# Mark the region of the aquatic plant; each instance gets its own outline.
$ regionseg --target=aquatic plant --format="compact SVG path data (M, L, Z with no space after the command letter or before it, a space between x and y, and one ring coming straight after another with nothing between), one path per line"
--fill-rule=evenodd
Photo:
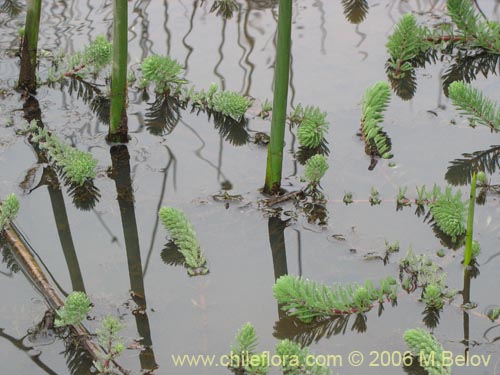
M383 121L384 117L383 113L387 108L391 96L389 84L383 81L379 81L373 86L367 89L362 101L361 132L366 145L366 152L370 155L375 155L388 159L392 157L391 150L391 143L390 139L379 124Z
M382 200L381 199L378 190L374 187L372 185L370 192L369 201L371 206L378 205L380 204Z
M478 123L489 127L493 131L500 131L500 108L491 100L483 95L481 91L461 81L454 81L449 87L449 97L451 98L453 105L462 111L462 113L470 117L474 123Z
M17 196L11 192L0 205L0 232L7 226L11 223L14 218L16 217L19 210L19 202Z
M34 119L28 126L27 130L32 133L31 141L38 144L43 151L46 151L52 163L62 170L63 176L73 183L80 186L84 184L89 180L95 178L96 172L97 160L92 157L92 154L79 150L60 141L54 133L50 133L46 128L40 128Z
M194 275L198 273L203 274L209 273L206 267L206 259L203 253L201 252L199 243L192 225L182 211L171 207L162 207L159 211L158 215L164 226L169 232L171 238L178 247L185 259L186 264L191 268L187 271L190 275Z
M429 283L425 288L422 296L422 300L426 305L427 307L436 309L440 309L444 306L443 294L441 286L433 283Z
M259 354L254 354L249 361L245 366L245 370L247 375L265 375L269 371L270 367L269 357L267 351Z
M307 106L304 110L300 124L297 130L297 137L301 146L308 148L315 148L320 146L324 138L325 133L328 131L329 124L326 120L327 112L322 112L319 108Z
M473 258L473 231L474 217L474 213L476 198L476 188L477 176L476 172L473 172L471 184L470 197L469 201L467 223L466 238L466 242L464 254L464 266L468 266ZM476 248L477 253L478 251L479 245L477 242Z
M274 78L273 109L271 122L270 141L268 147L264 192L271 194L275 194L279 192L281 185L284 139L286 120L286 112L288 100L288 93L290 65L291 43L292 2L287 0L280 0L278 11L278 26L276 46L276 56L274 70Z
M275 350L277 355L286 360L282 361L282 369L284 374L291 375L305 375L309 374L320 375L331 375L332 373L328 367L321 366L316 363L306 360L311 357L311 353L307 347L302 347L297 343L287 339L280 341L277 345Z
M407 206L411 206L411 200L406 197L407 187L399 187L397 196L396 197L397 209Z
M352 192L346 192L343 198L343 203L347 205L353 203L353 196Z
M335 284L331 287L297 276L286 275L279 278L273 288L274 295L280 305L282 310L287 312L290 316L296 316L302 321L307 323L318 317L325 317L343 314L362 313L371 309L375 300L382 304L385 299L394 300L396 296L397 285L395 280L391 277L381 280L379 288L375 288L372 282L368 280L362 286L356 283L343 285L341 284Z
M439 342L437 342L433 336L423 329L418 328L416 329L412 329L406 330L403 336L406 343L413 354L415 356L419 358L425 358L425 360L418 361L422 367L426 370L429 375L446 375L451 374L450 368L444 366L443 362L443 348ZM433 361L428 359L433 358Z
M439 194L436 200L430 203L430 210L437 226L442 232L451 237L452 241L456 242L458 237L459 237L466 233L466 228L465 226L467 214L467 207L462 198L460 190L453 194L451 188L447 187L444 193Z
M111 90L110 111L110 124L107 138L109 142L120 143L124 143L128 142L128 119L126 111L127 103L127 70L128 48L128 2L121 0L113 0L113 39L112 58L113 62L112 67Z
M142 79L140 83L141 87L147 87L150 83L154 83L156 92L162 94L176 92L188 81L180 76L184 73L183 67L175 60L167 56L153 55L146 58L141 65Z
M223 91L213 95L210 108L211 110L221 113L232 118L236 121L240 121L243 116L246 112L250 105L250 101L243 96L237 93L229 91Z
M111 364L123 351L125 347L123 340L119 335L119 333L125 326L115 317L111 315L107 315L102 322L102 327L97 330L98 342L105 350L106 355L101 358L97 361L94 361L94 366L96 367L100 374L111 374Z
M317 185L328 169L329 167L327 159L324 155L317 154L314 155L306 161L305 170L304 172L305 178L311 185Z
M258 339L257 334L255 329L251 323L247 322L239 329L235 337L236 342L231 345L231 350L232 354L240 356L240 357L247 354L254 354L258 344Z
M412 72L414 68L411 63L411 60L415 59L419 54L424 52L431 47L431 43L426 38L429 30L417 24L416 16L408 13L403 16L396 26L393 34L389 36L386 46L390 56L386 66L387 72L390 77L395 79L399 79Z
M77 325L81 323L91 308L89 299L85 293L81 292L71 292L68 296L63 307L56 311L55 327L60 327L68 325Z
M259 115L261 117L264 119L268 117L270 112L272 111L272 104L268 99L264 99L266 100L261 104L261 111Z
M429 202L428 201L426 197L426 187L427 186L423 185L419 188L417 185L416 188L417 194L417 198L415 198L415 202L417 206L423 206L427 204Z
M31 93L35 93L37 84L36 75L37 61L38 39L41 11L41 0L28 0L27 3L25 27L24 36L22 40L21 53L21 62L18 86L22 89L26 90Z

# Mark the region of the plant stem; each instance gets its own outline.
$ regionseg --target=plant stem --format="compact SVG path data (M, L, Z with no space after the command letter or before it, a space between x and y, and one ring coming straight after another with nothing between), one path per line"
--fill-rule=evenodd
M113 61L111 87L111 99L110 124L108 140L112 142L128 142L128 134L126 107L127 81L128 34L128 0L114 0L113 43Z
M22 43L22 51L20 72L18 84L20 88L27 90L33 94L36 92L36 77L37 55L38 36L39 32L41 9L41 0L27 0L27 12L25 26L25 34Z
M271 125L270 142L268 148L268 152L265 184L264 189L265 192L274 194L278 193L281 185L282 166L285 128L288 90L290 61L291 39L292 0L280 0L279 7L277 49L274 78L274 87L273 108Z
M472 177L470 195L469 205L467 226L466 243L464 258L464 265L467 266L470 264L472 253L473 230L474 212L476 196L476 188L477 174L474 170Z

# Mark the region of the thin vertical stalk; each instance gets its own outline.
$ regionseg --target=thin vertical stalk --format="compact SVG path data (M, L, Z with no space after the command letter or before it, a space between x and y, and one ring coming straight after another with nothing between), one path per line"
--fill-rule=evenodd
M41 11L41 0L27 0L27 12L25 26L25 34L22 43L21 65L18 85L22 89L28 90L31 94L36 92L36 77L37 55L37 50L39 30Z
M277 48L274 77L274 85L273 108L271 125L270 142L268 148L268 152L265 184L264 189L265 192L275 194L279 192L281 185L282 166L286 117L289 76L290 62L291 38L292 0L280 0L279 5L278 25Z
M476 188L477 174L474 170L472 177L470 195L467 226L466 240L466 244L464 258L464 265L469 266L472 256L473 227L474 214L476 195Z
M114 0L113 37L113 65L112 70L111 93L110 127L109 129L108 140L112 142L127 142L128 138L128 134L126 107L127 83L127 68L128 46L128 0Z

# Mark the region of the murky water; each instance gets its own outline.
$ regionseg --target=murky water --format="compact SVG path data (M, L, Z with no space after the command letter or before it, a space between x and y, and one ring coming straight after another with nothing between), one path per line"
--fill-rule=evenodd
M386 116L385 129L392 138L395 167L382 160L373 171L359 136L360 100L366 88L385 77L386 38L401 15L412 10L428 21L445 10L445 1L382 1L371 4L366 20L357 26L348 22L338 1L305 0L294 3L291 104L317 105L327 112L331 127L327 139L331 147L330 168L321 184L328 198L329 221L326 229L309 223L301 216L286 227L279 219L269 218L255 207L265 175L266 148L249 142L239 146L227 141L206 115L184 111L170 134L156 135L147 120L149 106L134 89L129 92L129 127L132 138L127 150L110 150L104 139L108 129L79 97L67 89L41 87L37 95L45 124L77 147L90 151L99 161L99 177L94 181L102 197L91 211L77 210L65 188L62 193L41 183L42 169L36 169L37 157L23 136L14 134L24 123L20 95L12 91L18 72L17 29L24 21L24 14L12 19L0 14L0 88L7 90L0 103L0 197L14 191L20 196L22 208L16 222L63 293L76 289L85 290L95 305L92 315L100 319L106 312L122 317L126 327L123 335L129 348L119 362L136 373L158 367L157 374L218 374L228 369L174 367L171 354L226 354L237 330L244 322L252 322L258 331L261 350L272 350L278 339L293 338L309 346L316 354L347 354L357 349L369 357L370 350L407 350L401 335L407 328L422 327L424 305L413 295L400 294L397 307L386 306L382 315L369 311L365 329L352 316L338 335L331 322L310 327L300 325L281 314L271 291L276 277L286 273L300 275L326 283L375 279L398 274L398 260L410 246L417 253L429 254L447 269L449 287L463 289L462 254L448 249L444 258L434 257L442 245L430 226L414 214L415 206L396 213L394 200L399 186L409 186L408 197L416 197L415 185L446 184L445 176L451 160L500 143L486 128L470 129L442 93L440 77L447 68L446 62L417 70L418 86L413 100L404 101L394 95ZM211 83L261 99L271 98L277 11L274 1L243 1L241 12L226 21L210 13L210 1L130 1L130 65L135 66L149 54L167 54L184 64L188 81L202 89ZM499 198L489 194L485 205L476 207L476 236L482 247L479 276L471 281L471 298L479 307L464 314L461 295L443 309L434 333L447 349L459 355L468 348L472 354L493 354L489 366L452 368L454 374L494 374L500 360L497 325L483 315L489 305L499 304L497 287ZM4 262L1 266L0 348L3 372L19 374L50 374L87 373L88 366L75 366L60 339L32 334L46 311L43 300L20 272L12 273ZM112 3L58 1L43 6L40 48L75 52L99 34L110 35ZM158 221L157 210L164 204L183 209L194 225L208 260L210 275L190 279L182 267L165 264L161 255L166 243L166 233ZM287 132L284 187L291 189L299 187L302 168L290 155L298 147L292 132ZM409 371L397 366L370 368L367 363L358 369L345 364L334 369L334 374L401 374ZM385 266L381 260L365 260L367 253L384 251L384 240L400 242L401 249ZM117 152L128 153L130 161L121 166L122 180L108 178L106 172ZM479 76L474 85L499 102L498 79ZM230 194L241 194L244 200L230 202L228 206L212 199L230 182ZM245 137L259 131L269 131L269 121L250 120ZM372 208L367 201L372 185L377 188L385 202ZM500 17L496 2L478 2L492 20ZM34 182L30 194L18 187L31 169ZM347 207L341 201L345 191L353 192L356 203ZM132 186L135 206L118 193ZM148 307L142 312L135 311L138 300ZM88 321L89 328L94 331L98 322ZM132 348L142 344L144 351Z

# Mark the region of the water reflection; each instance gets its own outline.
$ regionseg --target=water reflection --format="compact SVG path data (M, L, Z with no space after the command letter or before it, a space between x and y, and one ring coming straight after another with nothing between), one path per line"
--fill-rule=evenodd
M132 184L130 164L130 157L127 146L123 145L116 145L111 147L110 151L112 164L112 171L110 176L115 182L116 189L121 218L126 250L130 284L132 298L136 305L133 314L135 318L139 339L138 341L142 347L139 357L142 371L150 371L156 369L158 366L156 362L152 346L151 332L148 318L141 257L137 225L135 212L134 195Z
M359 24L365 19L369 9L369 6L367 0L342 0L342 5L344 10L344 14L349 22L355 24Z
M473 171L483 171L491 175L493 175L500 167L500 146L495 145L486 150L478 151L471 153L464 153L462 158L451 161L445 176L445 178L449 184L457 186L458 185L467 185L471 182Z
M179 122L180 116L180 104L177 98L168 95L157 95L155 101L146 109L145 120L146 127L150 134L159 136L171 133Z

